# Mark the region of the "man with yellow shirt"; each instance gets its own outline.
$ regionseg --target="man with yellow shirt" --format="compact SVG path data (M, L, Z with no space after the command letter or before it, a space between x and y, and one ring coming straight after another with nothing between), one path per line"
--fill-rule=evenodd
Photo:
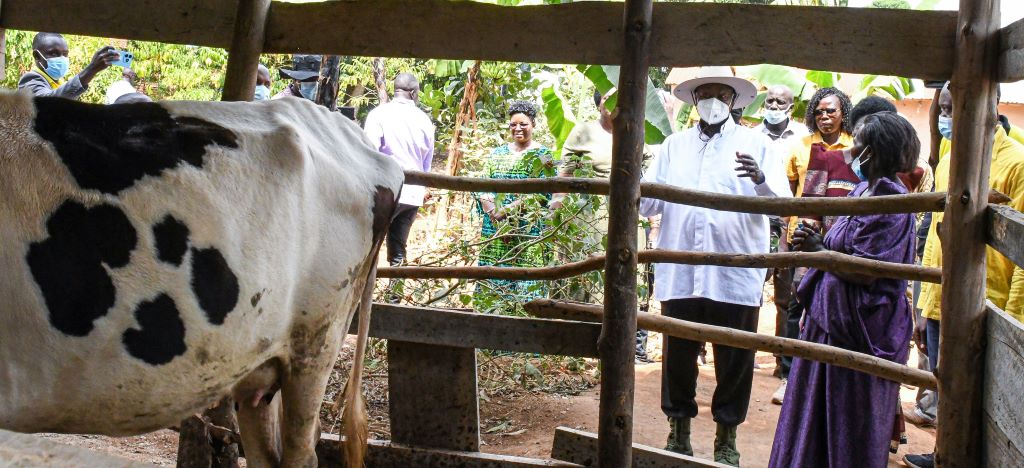
M1007 129L1010 123L1001 115L995 129L989 179L990 188L1011 197L1010 206L1019 211L1024 211L1024 146L1012 137L1014 128ZM1024 270L989 246L986 250L986 298L1018 320L1024 321ZM919 303L925 322L916 324L915 334L919 348L922 343L934 369L938 362L941 312L941 286L934 284L922 284L921 297ZM940 158L935 170L935 191L943 192L948 190L951 156L951 145L952 111L952 99L948 86L942 90L939 101L939 128L944 137L940 147ZM940 234L940 226L944 213L938 212L932 214L930 229L926 241L922 265L928 267L942 267L942 257ZM933 467L933 454L920 455L907 455L903 460L911 467Z
M804 120L810 134L801 138L792 146L789 154L785 161L787 174L794 196L798 197L802 196L812 145L822 145L825 151L848 149L853 146L851 132L853 123L848 118L852 109L852 104L848 96L837 88L830 87L820 89L810 98ZM799 337L799 321L804 309L794 296L789 302L785 327L785 337L794 339ZM785 395L792 358L785 355L782 359L781 373L782 383L772 397L772 402L781 405ZM792 273L794 292L801 281L806 268L795 268ZM788 242L798 222L797 217L791 217L786 242L780 242L780 246Z

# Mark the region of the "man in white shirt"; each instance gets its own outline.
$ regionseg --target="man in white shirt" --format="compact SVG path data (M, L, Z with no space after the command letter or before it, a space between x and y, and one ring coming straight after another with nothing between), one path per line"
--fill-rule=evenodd
M735 195L758 196L791 196L782 156L769 137L759 131L737 125L729 116L731 110L745 106L754 100L758 91L750 82L734 77L727 67L703 67L699 77L680 84L674 91L677 98L696 106L701 119L697 126L672 135L666 139L642 181L674 185L683 188ZM698 265L659 264L656 268L655 299L661 301L664 316L755 332L766 270ZM709 252L763 254L769 252L769 223L766 215L719 211L644 198L639 206L641 216L663 215L657 248L664 249ZM736 449L736 427L745 420L749 402L754 364L754 351L714 345L715 369L718 384L712 402L712 412L717 423L714 456L716 462L739 465L739 453ZM671 431L666 449L691 455L690 420L697 415L696 393L697 361L700 343L666 336L664 352L662 386L662 408L669 419Z
M374 146L383 153L392 156L405 170L429 172L432 164L435 129L428 115L418 108L419 82L411 73L401 73L394 80L394 98L389 102L378 106L368 114L364 129ZM407 239L418 211L424 202L427 188L421 186L404 184L397 208L386 238L388 262L393 266L401 265L405 259Z

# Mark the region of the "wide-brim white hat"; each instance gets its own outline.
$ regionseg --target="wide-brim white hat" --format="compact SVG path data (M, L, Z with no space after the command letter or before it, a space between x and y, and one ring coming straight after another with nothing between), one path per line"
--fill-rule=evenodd
M696 77L680 83L672 90L675 97L687 103L695 105L693 98L693 91L702 85L710 83L719 83L732 87L737 94L732 108L744 108L757 98L757 89L750 81L734 76L731 68L723 66L707 66L699 69Z

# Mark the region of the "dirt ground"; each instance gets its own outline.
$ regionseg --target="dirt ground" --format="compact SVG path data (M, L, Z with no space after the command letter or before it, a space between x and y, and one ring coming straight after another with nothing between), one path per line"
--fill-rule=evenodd
M598 420L599 388L594 388L578 395L568 396L529 392L522 392L510 397L493 398L481 404L482 452L542 458L549 456L555 428L561 425L596 433ZM748 419L740 428L738 440L743 466L756 467L765 466L769 457L780 406L771 404L770 399L780 381L772 375L775 365L774 356L758 352ZM56 441L163 466L173 466L176 455L177 434L169 429L137 437L120 438L74 435L43 435ZM634 442L657 447L663 446L668 432L668 426L660 409L661 363L637 365L634 416ZM697 456L711 458L715 426L708 409L714 389L713 354L708 346L710 363L701 367L697 395L701 411L694 423L692 442ZM376 436L386 432L386 388L380 388L384 379L370 378L367 398L371 411L371 426ZM901 447L898 455L890 455L890 466L903 466L900 460L903 454L931 451L934 441L934 429L923 430L907 424L909 444ZM774 307L769 302L762 310L758 331L771 334L774 329ZM900 396L908 408L913 400L915 389L903 387ZM658 356L659 335L652 336L653 355ZM492 433L483 432L494 426L496 421L501 421L501 429Z

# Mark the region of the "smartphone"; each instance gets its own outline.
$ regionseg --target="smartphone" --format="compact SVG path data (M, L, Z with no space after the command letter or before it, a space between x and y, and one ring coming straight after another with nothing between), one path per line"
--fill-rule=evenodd
M124 50L120 50L114 49L119 55L119 59L111 63L111 65L118 66L125 68L130 68L132 62L134 58L133 54L131 52Z

